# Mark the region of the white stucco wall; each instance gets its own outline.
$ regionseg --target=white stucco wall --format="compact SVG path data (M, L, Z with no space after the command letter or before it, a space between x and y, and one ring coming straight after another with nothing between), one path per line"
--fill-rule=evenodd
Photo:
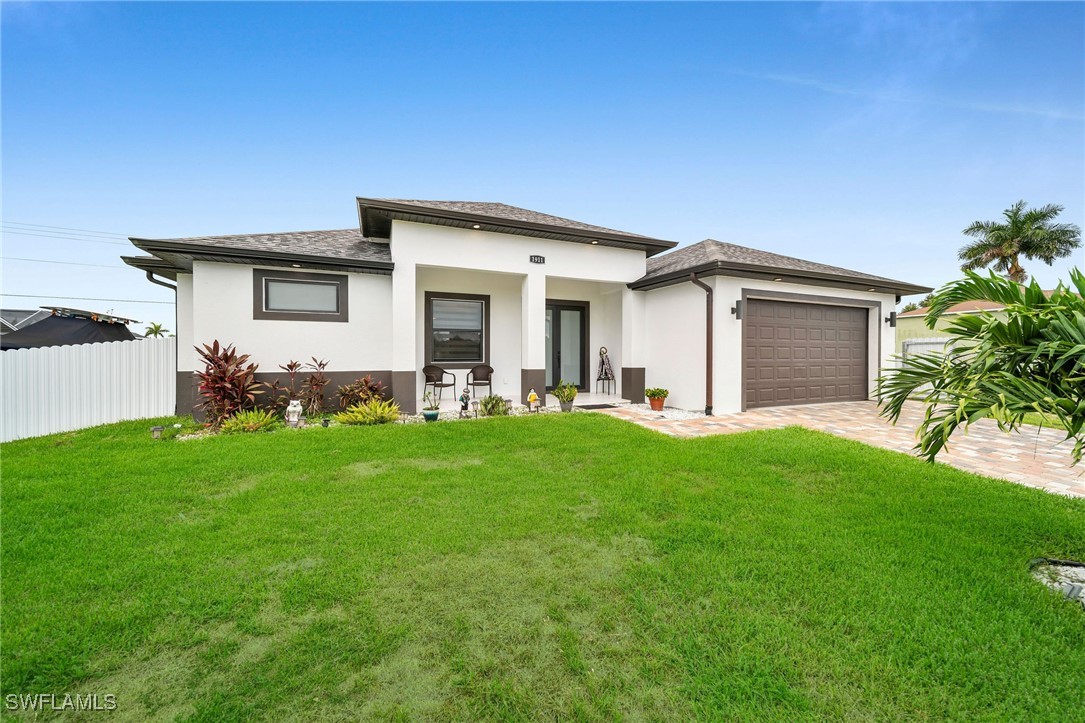
M645 368L645 387L665 387L670 393L666 405L683 409L703 410L705 403L705 291L688 282L645 292L645 331L644 346Z
M646 292L645 328L646 386L661 386L670 389L669 406L694 410L703 409L705 402L705 291L687 282ZM706 280L714 287L714 413L722 414L742 411L742 324L730 311L735 301L741 299L743 290L781 292L842 299L872 300L881 303L868 314L869 366L870 392L874 392L876 378L881 368L888 363L894 349L894 331L883 320L895 306L895 296L842 289L717 276Z
M194 371L196 356L193 349L195 343L193 335L193 279L192 274L178 274L176 281L176 328L175 333L177 340L177 371Z
M348 273L348 322L286 321L253 319L253 269L262 267L196 261L193 265L192 284L192 338L195 344L209 343L217 338L222 343L233 343L241 353L248 353L263 371L271 372L292 359L302 361L315 357L329 360L329 371L364 371L389 369L391 362L391 280L388 276ZM194 350L188 358L189 369L195 360Z

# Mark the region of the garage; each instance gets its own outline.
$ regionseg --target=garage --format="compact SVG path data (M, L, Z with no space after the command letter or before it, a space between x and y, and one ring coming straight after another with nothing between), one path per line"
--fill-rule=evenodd
M868 308L761 299L748 299L744 322L743 351L743 389L746 408L861 400L867 399L869 390L868 355Z

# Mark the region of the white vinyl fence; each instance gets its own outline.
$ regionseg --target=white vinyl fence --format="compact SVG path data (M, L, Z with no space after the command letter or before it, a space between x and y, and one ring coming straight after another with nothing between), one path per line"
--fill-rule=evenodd
M902 345L902 356L906 359L909 357L928 352L944 352L950 337L937 337L933 338L916 338L903 340Z
M174 413L176 390L176 338L169 337L39 348L6 350L0 353L0 442L78 429L113 422L170 415Z

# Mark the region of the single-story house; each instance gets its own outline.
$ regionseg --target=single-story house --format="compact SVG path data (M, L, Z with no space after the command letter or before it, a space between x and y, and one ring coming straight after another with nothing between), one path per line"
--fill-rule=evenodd
M730 412L756 407L869 398L880 369L891 357L895 341L888 317L901 296L928 292L926 287L708 239L677 250L675 242L597 226L498 203L357 198L358 227L339 230L161 239L131 238L133 245L150 255L123 258L156 283L177 287L178 412L189 413L196 398L192 372L199 367L194 345L218 340L251 355L268 379L288 360L328 359L331 382L337 386L369 373L385 382L404 411L415 412L423 395L425 365L436 365L456 375L456 397L469 368L484 363L494 368L492 392L524 402L533 388L541 397L561 379L594 393L599 349L606 347L615 375L614 398L643 402L646 385L670 389L669 406Z

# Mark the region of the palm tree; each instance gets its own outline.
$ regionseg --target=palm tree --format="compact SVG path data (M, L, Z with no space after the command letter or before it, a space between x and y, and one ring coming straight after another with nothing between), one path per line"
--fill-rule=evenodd
M992 266L1012 281L1023 283L1029 278L1020 262L1020 256L1030 259L1040 259L1050 266L1056 259L1069 256L1073 250L1081 246L1081 228L1072 224L1057 224L1052 222L1063 210L1062 206L1051 204L1039 208L1029 209L1024 201L1019 201L1002 213L1006 221L976 221L962 232L966 235L976 239L961 248L957 257L963 261L962 270L967 271Z
M170 330L164 328L161 323L155 323L151 322L145 329L145 336L150 337L165 337Z

